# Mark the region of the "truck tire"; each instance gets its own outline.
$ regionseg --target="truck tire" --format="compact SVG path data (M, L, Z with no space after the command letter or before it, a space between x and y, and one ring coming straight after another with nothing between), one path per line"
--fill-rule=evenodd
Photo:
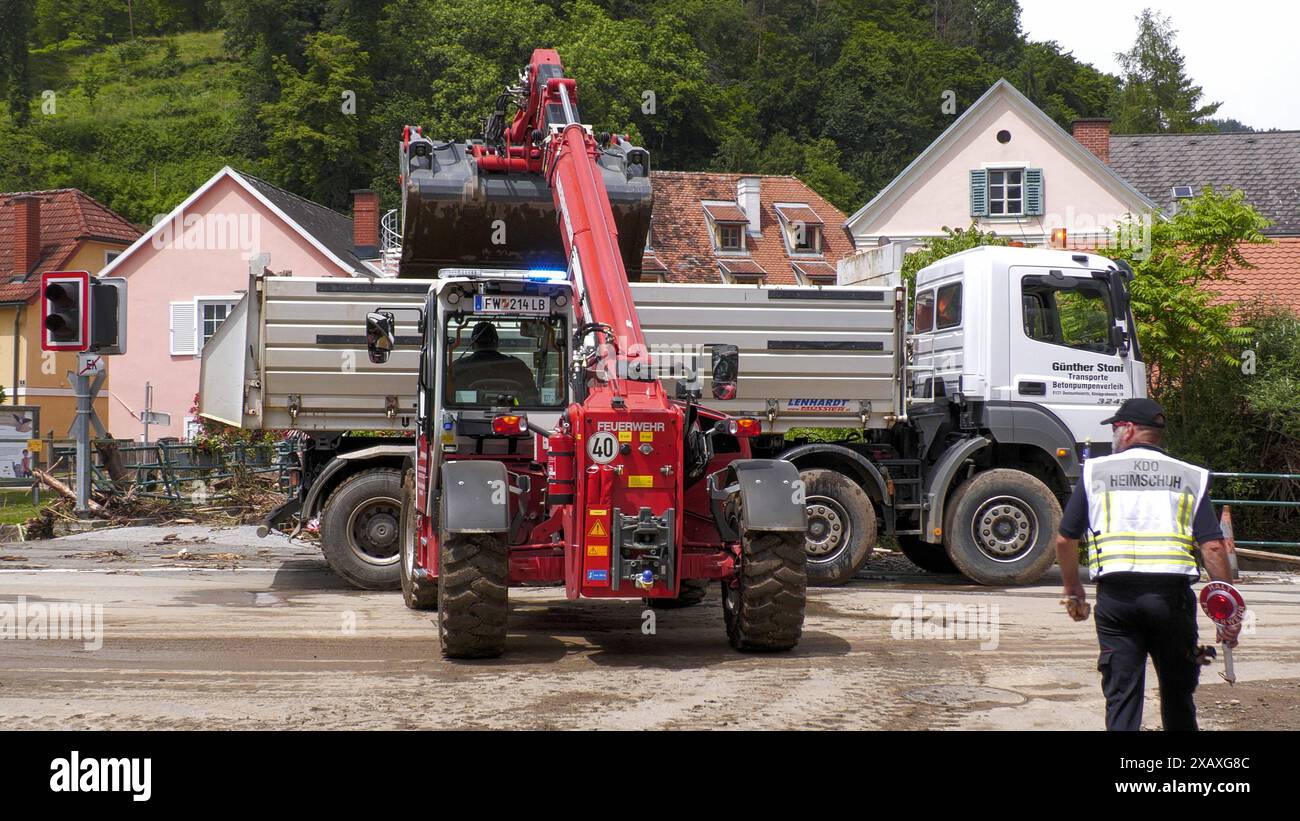
M416 509L413 471L406 471L402 485L401 530L400 537L400 579L403 598L407 607L414 610L434 610L437 605L437 583L427 578L422 581L415 577L416 534Z
M922 541L918 535L898 535L896 538L901 550L908 559L920 569L937 574L955 574L960 572L949 557L944 546L932 544Z
M724 620L730 642L737 650L765 652L784 651L793 648L800 638L805 614L807 581L805 536L798 532L776 532L750 531L740 526L741 562L734 585L726 581L722 582Z
M505 648L508 607L508 547L505 534L450 534L441 532L439 542L439 572L437 584L440 644L443 656L455 659L493 658L501 655Z
M1055 558L1054 541L1061 514L1059 502L1047 486L1036 478L1019 470L995 469L977 474L963 483L947 503L944 520L944 542L949 556L958 569L971 580L987 585L1013 585L1034 583L1050 568Z
M679 596L675 598L642 598L646 607L657 610L667 610L684 608L699 604L706 598L711 583L704 579L682 579L679 588Z
M843 474L827 469L801 470L800 477L804 484L808 522L806 540L808 584L816 586L837 586L848 582L870 558L877 542L877 522L874 508L869 497L861 487Z
M344 481L328 497L321 516L320 531L322 551L331 569L349 583L359 588L379 590L395 589L400 586L400 562L401 472L394 469L373 469L358 473Z

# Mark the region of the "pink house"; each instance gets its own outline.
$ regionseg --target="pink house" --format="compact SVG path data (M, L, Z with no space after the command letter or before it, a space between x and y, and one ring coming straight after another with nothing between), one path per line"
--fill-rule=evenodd
M151 411L170 415L170 424L149 426L149 440L169 436L183 438L195 420L190 412L199 383L201 350L246 289L250 270L266 270L298 276L378 276L378 199L371 190L354 193L355 220L226 166L156 224L100 273L128 278L128 353L112 358L109 428L114 437L139 440L145 431L140 416L145 407L147 385L152 387Z

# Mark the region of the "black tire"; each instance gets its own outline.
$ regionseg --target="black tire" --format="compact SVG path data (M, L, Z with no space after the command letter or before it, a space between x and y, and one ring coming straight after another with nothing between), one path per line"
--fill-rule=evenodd
M1061 515L1060 503L1047 486L1035 477L1018 470L994 469L976 475L961 484L945 506L944 541L949 556L960 571L973 581L987 585L1016 585L1036 582L1055 561L1054 541Z
M800 477L804 484L808 521L806 540L808 584L815 586L837 586L848 582L871 557L877 542L877 520L871 500L862 488L843 474L827 469L801 470Z
M426 578L422 581L415 577L416 515L414 471L407 471L402 484L402 499L400 545L401 553L399 565L401 587L404 601L407 607L414 610L434 610L437 605L437 585L432 579Z
M728 636L732 646L741 651L771 652L789 650L797 644L801 635L805 612L807 583L805 537L801 532L748 532L741 526L742 559L735 586L722 582L723 613Z
M709 581L704 579L684 579L680 581L679 596L675 598L643 598L643 602L648 608L658 610L666 610L679 609L700 604L707 596L708 591L711 585Z
M320 522L321 547L327 562L333 571L352 585L364 589L384 590L400 588L400 529L402 482L401 472L394 469L373 469L358 473L344 481L328 496Z
M508 607L508 545L504 534L450 534L442 532L439 541L439 570L437 587L440 644L443 656L455 659L494 658L505 650Z
M960 572L949 556L944 546L923 542L917 535L896 535L900 549L908 559L920 569L937 574L956 574Z

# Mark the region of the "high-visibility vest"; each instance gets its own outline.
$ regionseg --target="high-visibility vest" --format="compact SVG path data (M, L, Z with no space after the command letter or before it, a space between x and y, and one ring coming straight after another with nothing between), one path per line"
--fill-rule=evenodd
M1135 447L1119 453L1085 461L1082 480L1087 493L1089 520L1088 546L1091 579L1119 572L1129 572L1199 576L1194 554L1193 519L1209 487L1209 472L1149 448Z

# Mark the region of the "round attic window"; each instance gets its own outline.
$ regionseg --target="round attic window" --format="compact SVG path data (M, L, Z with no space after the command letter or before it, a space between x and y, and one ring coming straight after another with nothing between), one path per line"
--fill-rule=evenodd
M996 136L998 142L1002 144L1010 143L1011 138L1011 133L1007 130L1000 130Z

